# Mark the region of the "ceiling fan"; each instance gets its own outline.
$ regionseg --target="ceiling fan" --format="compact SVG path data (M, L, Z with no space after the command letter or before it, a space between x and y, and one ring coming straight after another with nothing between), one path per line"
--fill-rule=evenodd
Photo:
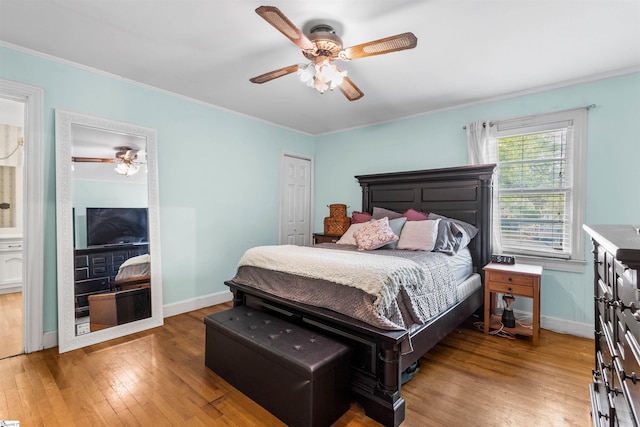
M343 48L342 40L329 24L321 24L311 27L309 37L302 33L278 8L271 6L260 6L255 12L299 47L305 57L311 61L309 64L293 65L271 71L250 79L254 83L263 83L292 73L297 72L303 82L322 93L329 89L339 88L350 101L359 100L364 94L347 76L347 72L339 70L333 63L336 59L346 61L408 49L416 48L417 38L413 33L409 32L349 47Z
M113 158L87 157L72 157L72 162L89 163L116 163L116 167L115 169L117 173L128 176L132 175L138 172L140 166L143 162L138 161L138 154L139 150L134 148L123 146L115 147L116 152Z

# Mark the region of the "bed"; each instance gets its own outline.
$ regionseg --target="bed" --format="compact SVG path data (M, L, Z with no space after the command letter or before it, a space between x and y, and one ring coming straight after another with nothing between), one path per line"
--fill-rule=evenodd
M245 305L279 315L291 322L302 324L308 328L314 328L349 345L352 351L351 389L353 398L360 403L368 416L387 426L397 426L405 419L405 402L401 394L401 373L414 365L419 358L481 307L483 302L483 286L477 286L465 293L452 305L422 324L404 328L383 328L326 308L280 296L242 281L237 277L226 282L232 291L234 306ZM491 182L494 165L480 165L428 170L355 176L362 189L362 212L372 212L374 207L400 212L412 209L421 212L435 213L471 224L478 228L478 233L467 246L472 262L472 269L482 284L483 278L482 268L490 259Z
M144 255L135 256L128 259L118 268L118 272L112 285L113 288L117 290L128 290L141 287L150 288L150 254L142 254Z
M149 254L145 254L128 258L120 266L115 279L111 284L111 292L94 294L88 297L90 330L95 331L151 317L150 260Z

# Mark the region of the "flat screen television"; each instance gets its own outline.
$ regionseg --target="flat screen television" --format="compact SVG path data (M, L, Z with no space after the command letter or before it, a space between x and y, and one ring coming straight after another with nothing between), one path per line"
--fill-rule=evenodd
M148 208L86 208L87 230L87 246L98 246L124 244L144 243L148 243Z

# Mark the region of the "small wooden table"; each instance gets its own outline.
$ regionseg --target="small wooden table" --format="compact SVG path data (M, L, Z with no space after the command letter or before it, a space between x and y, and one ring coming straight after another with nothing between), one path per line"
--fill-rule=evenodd
M313 244L326 243L335 243L343 236L335 235L331 235L320 233L313 233Z
M521 335L532 336L532 345L538 345L540 325L540 281L543 270L541 266L525 264L516 264L512 265L491 263L484 267L485 277L484 320L484 333L488 334L493 325L495 330L500 328L501 318L494 314L496 303L496 292L533 298L533 320L531 329L517 324L515 328L502 328L506 331Z

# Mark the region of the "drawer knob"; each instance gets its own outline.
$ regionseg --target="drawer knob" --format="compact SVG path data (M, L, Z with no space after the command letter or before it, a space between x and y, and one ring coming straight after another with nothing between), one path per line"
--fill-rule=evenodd
M510 287L507 288L509 289L507 290L512 291L512 288Z
M635 302L631 302L627 307L622 301L618 300L612 302L611 305L616 306L614 307L619 308L621 312L628 309L635 320L640 321L640 307L637 306Z
M623 370L621 371L620 372L620 377L621 375L623 381L630 380L634 385L639 382L640 382L640 379L635 372L632 372L631 375L625 374L627 373Z
M512 280L511 276L510 278L509 276L508 281L511 282Z

